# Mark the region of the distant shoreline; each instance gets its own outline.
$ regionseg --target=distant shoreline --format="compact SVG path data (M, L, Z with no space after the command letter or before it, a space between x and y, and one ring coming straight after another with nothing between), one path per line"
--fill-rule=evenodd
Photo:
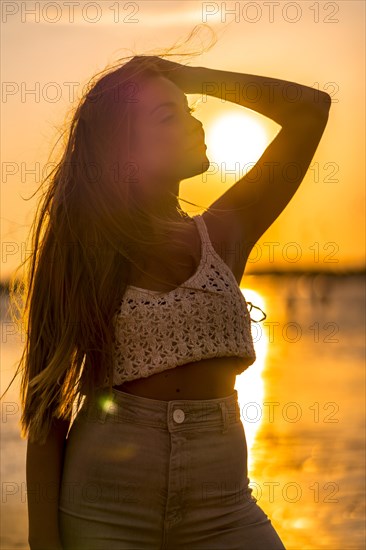
M263 276L285 277L294 276L292 277L304 276L308 276L308 277L321 275L328 277L365 277L366 273L366 267L362 268L355 268L332 270L328 270L324 269L320 270L299 269L285 270L276 269L263 271L257 271L253 270L249 273L245 273L243 277L254 276L258 277ZM9 294L9 280L4 281L0 281L0 294Z

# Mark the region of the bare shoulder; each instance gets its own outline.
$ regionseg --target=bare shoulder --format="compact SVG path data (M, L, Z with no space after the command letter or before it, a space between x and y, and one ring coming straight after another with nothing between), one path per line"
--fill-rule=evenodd
M213 214L209 209L201 215L207 227L210 239L215 250L232 271L239 285L244 273L247 258L248 245L243 242L242 232L240 224L237 222L237 218L231 214L219 213L221 214Z

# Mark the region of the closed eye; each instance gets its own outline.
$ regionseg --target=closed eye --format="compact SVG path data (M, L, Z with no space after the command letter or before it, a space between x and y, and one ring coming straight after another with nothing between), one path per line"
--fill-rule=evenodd
M189 107L187 110L187 111L189 114L193 113L196 109L195 107ZM169 116L164 119L163 118L163 122L164 122L173 118L174 118L175 114Z

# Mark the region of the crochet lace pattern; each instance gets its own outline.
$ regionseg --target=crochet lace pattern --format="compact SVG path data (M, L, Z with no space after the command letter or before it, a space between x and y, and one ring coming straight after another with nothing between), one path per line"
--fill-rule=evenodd
M131 285L127 286L120 306L114 318L115 332L115 341L113 350L114 366L113 385L118 385L124 382L146 377L186 363L215 357L234 356L246 358L244 370L254 362L256 357L251 330L251 321L246 302L232 271L215 250L212 244L202 214L191 217L196 223L201 241L201 255L200 262L194 274L181 285L170 291L159 291L144 289ZM108 374L104 381L104 385L108 385ZM205 289L205 292L195 291L199 288Z

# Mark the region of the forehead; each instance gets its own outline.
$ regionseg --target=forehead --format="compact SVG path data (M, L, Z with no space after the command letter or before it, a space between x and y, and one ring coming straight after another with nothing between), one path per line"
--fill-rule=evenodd
M138 114L147 115L156 107L165 102L172 101L181 106L188 103L187 98L181 89L168 79L163 77L155 77L138 84L135 96L137 100L134 105L138 112Z

